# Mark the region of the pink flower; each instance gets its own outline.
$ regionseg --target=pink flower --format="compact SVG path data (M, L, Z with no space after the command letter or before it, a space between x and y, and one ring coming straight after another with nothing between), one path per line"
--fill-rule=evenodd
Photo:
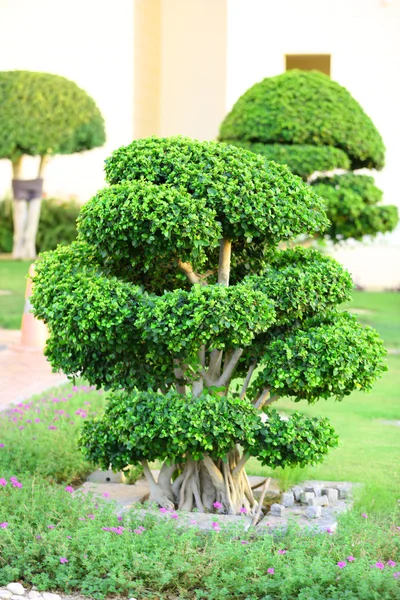
M67 539L72 539L72 536L67 536Z
M248 545L249 543L250 542L246 540L242 540L241 543L243 545Z
M72 486L66 486L65 489L65 491L69 493L73 493L74 490Z
M94 514L90 514L86 516L90 519L95 519L95 515Z
M267 571L268 574L274 574L275 570L274 568L268 568Z
M383 564L385 563L380 562L376 562L374 566L373 564L372 567L375 567L381 570L383 570L385 565Z
M5 446L2 442L0 445L0 448L4 448Z
M35 421L35 423L39 423L40 422L40 418L36 418Z
M169 516L174 519L178 519L179 515L178 514L174 512L175 513L173 513Z
M60 557L60 559L59 559L61 564L63 564L68 563L68 559L64 557Z
M142 533L142 530L138 529L135 529L134 532L135 534L142 535L143 531Z
M8 522L2 522L4 523L0 523L0 528L5 529L8 527Z
M368 518L368 515L366 513L362 513L361 516L364 518Z
M216 522L212 522L212 527L214 531L219 532L221 530L219 524Z
M217 501L215 502L214 502L213 506L215 509L219 509L222 508L222 503L221 503Z
M192 519L191 521L190 519L190 523L191 525L195 525L198 523L196 521Z
M109 493L105 492L103 493L103 497L107 498L111 495Z
M122 516L118 516L117 519L118 521L122 521L123 519L123 517Z
M345 565L347 564L346 561L339 561L338 563L337 561L337 566L341 569L347 566Z
M400 571L393 573L394 578L399 579L400 577Z
M46 527L49 529L53 529L56 527L52 524L51 524Z
M83 517L82 517L77 520L83 521L87 520Z
M7 485L7 480L3 478L0 478L0 485L3 486Z
M335 532L330 528L328 527L326 530L326 531L328 534L332 534Z
M145 529L143 526L139 526L138 529L142 531L142 532L146 530Z
M247 514L247 509L243 507L242 506L239 510L239 513L246 514Z
M159 512L162 513L167 513L168 511L166 508L162 507L160 509L159 507Z
M396 565L396 562L395 562L391 560L389 560L388 562L387 560L387 565L393 567L397 566Z
M348 556L347 559L348 562L353 562L355 559L355 557L353 556Z
M40 535L36 535L36 537L35 535L36 539L40 540L41 538L42 540L42 536Z
M21 483L14 479L13 481L12 479L12 483L13 487L19 488L23 488L22 483Z
M288 552L287 551L283 549L279 549L281 550L278 550L278 554L283 555L284 555Z
M20 426L19 429L19 430L23 430L24 428L24 426Z

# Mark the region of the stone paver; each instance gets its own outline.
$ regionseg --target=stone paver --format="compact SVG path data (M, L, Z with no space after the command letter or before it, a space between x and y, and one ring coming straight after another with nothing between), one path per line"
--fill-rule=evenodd
M65 375L52 373L50 365L41 351L29 351L18 348L21 332L17 331L0 329L0 410L7 408L10 404L14 404L28 399L32 396L43 392L48 389L65 383L67 379Z

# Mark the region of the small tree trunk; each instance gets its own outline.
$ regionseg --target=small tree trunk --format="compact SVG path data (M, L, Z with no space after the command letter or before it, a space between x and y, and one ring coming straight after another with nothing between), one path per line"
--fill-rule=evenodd
M41 203L41 196L28 200L14 198L13 207L13 220L14 226L13 249L13 258L20 259L36 259L36 247L35 245L40 217ZM13 176L14 180L22 180L22 168L23 156L13 162ZM42 179L44 175L45 167L48 161L49 157L45 155L40 157L40 161L38 173L38 178Z

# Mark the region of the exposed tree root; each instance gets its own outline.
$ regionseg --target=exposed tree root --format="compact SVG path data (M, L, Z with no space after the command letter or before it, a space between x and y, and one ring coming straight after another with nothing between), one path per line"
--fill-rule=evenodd
M183 465L164 464L161 469L157 483L148 466L147 461L143 461L144 474L149 484L150 492L150 501L156 503L161 507L169 509L176 508L185 511L211 512L215 510L214 504L219 503L217 510L220 513L235 515L244 512L251 516L256 513L258 504L254 497L244 469L245 457L240 457L238 449L233 449L225 459L214 461L207 455L200 461L187 460Z

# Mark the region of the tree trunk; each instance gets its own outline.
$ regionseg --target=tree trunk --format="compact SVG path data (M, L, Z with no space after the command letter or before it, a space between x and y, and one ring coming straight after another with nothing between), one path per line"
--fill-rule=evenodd
M16 259L26 259L31 260L36 258L36 247L35 245L40 216L41 204L41 193L39 197L26 199L14 197L13 206L13 222L14 228L12 256ZM23 157L13 162L13 180L22 181L22 165ZM43 179L45 167L48 161L48 156L41 156L38 174L38 179Z
M174 508L185 511L191 511L195 509L199 512L215 512L234 515L244 513L253 516L257 510L258 504L254 497L244 469L246 457L239 457L239 453L236 449L231 451L224 461L220 460L213 461L209 456L205 456L203 460L199 461L188 459L184 465L162 466L157 483L144 460L144 473L150 488L150 502L154 502L163 508L170 509ZM172 483L171 479L178 468L182 471ZM214 503L218 503L216 508Z

